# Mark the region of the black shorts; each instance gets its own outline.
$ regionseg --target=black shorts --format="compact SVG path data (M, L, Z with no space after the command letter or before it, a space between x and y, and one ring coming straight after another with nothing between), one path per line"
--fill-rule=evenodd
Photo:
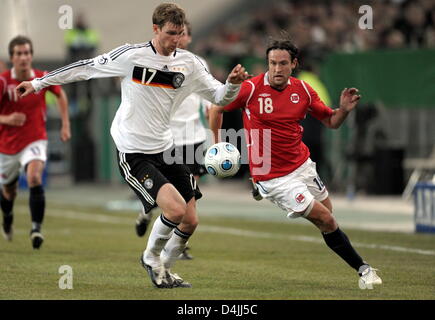
M195 179L187 166L175 163L169 165L164 162L163 153L152 154L132 153L124 153L117 150L118 163L121 174L128 184L140 199L147 213L152 209L157 206L156 200L159 189L166 183L171 183L178 191L182 196L186 202L190 201L194 196L198 201L202 196Z
M181 155L182 155L182 161L185 165L189 167L190 170L194 176L202 176L208 173L204 165L204 152L205 154L204 146L204 142L201 142L191 145L176 146L174 151Z

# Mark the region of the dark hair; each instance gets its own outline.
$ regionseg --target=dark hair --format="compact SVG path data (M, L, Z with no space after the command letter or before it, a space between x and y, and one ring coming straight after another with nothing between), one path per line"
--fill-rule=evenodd
M163 3L155 8L152 18L152 22L157 25L161 28L168 22L178 26L180 25L184 25L186 20L184 11L181 7L174 3Z
M191 36L192 34L192 29L191 25L189 21L185 20L185 23L184 24L187 30L188 36Z
M21 36L17 36L10 41L8 48L10 57L12 58L14 51L15 46L20 45L29 44L30 46L30 51L33 56L33 46L32 41L27 37L23 36L19 35Z
M290 55L291 61L298 57L299 51L299 50L296 45L292 43L292 42L286 33L281 34L285 37L278 39L270 38L268 48L267 46L266 55L267 60L268 58L269 52L272 50L284 50L288 51Z

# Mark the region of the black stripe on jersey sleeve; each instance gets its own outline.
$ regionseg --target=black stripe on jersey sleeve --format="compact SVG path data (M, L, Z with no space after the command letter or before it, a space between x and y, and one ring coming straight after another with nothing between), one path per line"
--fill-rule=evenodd
M83 60L82 60L75 62L65 66L61 67L50 72L44 75L44 76L40 78L38 79L43 79L47 76L51 75L56 72L59 72L71 67L81 65L83 64Z
M145 47L147 45L137 45L133 46L129 46L120 51L117 52L117 53L110 56L112 60L113 61L121 55L126 52L132 49L136 49Z
M112 57L121 51L129 47L130 47L132 46L127 44L125 45L120 47L109 53L109 56L112 60Z
M194 56L200 63L204 68L207 73L210 73L207 68L203 63L201 60L202 59L199 59L195 54Z
M37 79L38 80L43 80L50 77L66 71L77 67L93 64L93 60L91 59L87 60L81 60L77 62L55 70L49 73L42 77Z

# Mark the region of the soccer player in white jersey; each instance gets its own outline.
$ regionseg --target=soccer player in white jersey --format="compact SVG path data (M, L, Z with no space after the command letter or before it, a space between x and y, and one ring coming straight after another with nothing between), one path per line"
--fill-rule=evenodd
M308 113L329 128L338 129L351 111L355 108L360 98L357 88L344 89L340 97L340 107L333 110L324 104L309 84L291 76L293 70L297 65L298 48L288 39L273 40L265 52L268 62L268 71L244 82L236 100L224 107L216 106L210 114L210 126L216 138L221 119L216 114L242 108L244 126L247 131L246 135L251 175L262 197L268 199L286 212L289 218L304 217L315 225L321 232L327 246L359 273L360 287L369 288L374 284L382 284L381 280L374 269L362 259L354 249L346 234L340 229L336 220L332 213L332 204L326 188L320 179L316 170L316 165L310 158L309 148L302 142L303 129L299 122L304 119Z
M153 284L158 288L191 287L191 285L169 270L184 249L198 222L194 201L202 196L191 173L185 165L174 162L170 155L173 145L173 138L170 126L170 118L185 98L194 92L218 105L225 105L236 99L241 83L250 76L241 65L237 65L230 73L224 85L212 76L195 55L186 50L177 49L178 43L184 31L185 12L177 4L163 3L156 7L152 17L154 37L147 43L135 45L125 45L92 59L79 61L51 72L45 76L29 82L24 82L17 87L17 94L23 97L50 85L70 83L75 81L106 77L121 77L121 103L112 123L111 133L118 151L119 166L121 174L142 202L146 213L157 205L164 211L155 221L149 236L146 248L139 261L147 271Z
M206 116L212 104L197 94L192 92L183 102L175 112L170 122L171 128L174 138L175 150L183 159L183 163L189 168L197 183L200 177L206 174L206 170L203 164L204 147L204 143L207 137L205 128L201 120L201 109ZM160 214L161 209L157 207L146 213L141 210L135 224L136 233L139 237L143 237L154 214ZM181 49L187 49L192 40L192 30L189 22L185 21L183 36L180 39L178 46ZM186 247L178 259L189 260L193 259L192 255L188 253L188 247ZM198 57L203 64L208 69L206 62L200 57Z

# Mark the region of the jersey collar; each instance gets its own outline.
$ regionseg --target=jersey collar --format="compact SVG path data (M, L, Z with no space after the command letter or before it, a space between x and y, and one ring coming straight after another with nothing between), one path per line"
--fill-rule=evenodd
M157 50L155 48L153 44L153 40L150 40L149 43L154 53L157 54ZM177 49L175 49L173 55L173 57L175 57L177 52Z
M12 67L11 72L11 78L13 79L17 79L16 72L14 67ZM34 76L36 76L34 71L32 68L30 71L30 76L32 79L36 77Z
M264 85L270 86L270 84L268 80L268 70L264 75ZM288 85L291 85L291 81L289 76L288 81Z

